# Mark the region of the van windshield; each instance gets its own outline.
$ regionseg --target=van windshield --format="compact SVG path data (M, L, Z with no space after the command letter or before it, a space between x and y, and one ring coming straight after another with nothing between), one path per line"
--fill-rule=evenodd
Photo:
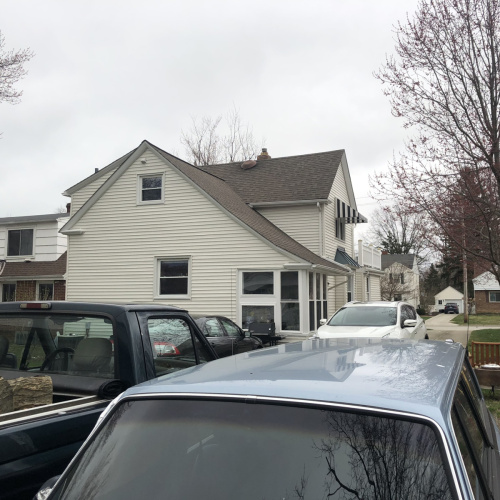
M437 437L433 429L425 424L377 415L341 412L336 410L260 403L249 404L235 401L141 399L121 404L78 458L53 492L53 499L97 499L116 500L145 498L149 500L210 498L247 500L266 499L427 498L451 499L452 491L441 455Z

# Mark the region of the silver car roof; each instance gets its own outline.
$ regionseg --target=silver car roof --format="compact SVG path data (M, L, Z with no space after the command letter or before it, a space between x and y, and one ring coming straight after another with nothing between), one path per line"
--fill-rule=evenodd
M424 340L420 341L358 338L354 339L313 339L240 354L189 368L136 386L126 391L125 396L142 395L208 394L219 395L242 395L320 401L410 412L439 420L446 418L460 373L465 351L461 344Z

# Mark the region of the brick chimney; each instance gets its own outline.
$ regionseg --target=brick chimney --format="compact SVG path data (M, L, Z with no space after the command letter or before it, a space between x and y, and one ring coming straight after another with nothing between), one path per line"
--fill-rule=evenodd
M262 160L271 159L271 156L268 154L267 149L268 148L262 148L262 150L261 154L257 156L257 160Z

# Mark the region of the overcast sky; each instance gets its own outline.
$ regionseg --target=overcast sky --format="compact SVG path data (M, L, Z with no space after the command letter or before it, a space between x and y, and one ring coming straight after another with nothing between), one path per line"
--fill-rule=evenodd
M234 106L272 157L345 149L360 213L369 216L376 204L368 198L368 175L386 167L394 152L401 149L405 135L401 121L391 116L389 103L373 73L394 49L393 25L413 12L418 0L285 0L281 1L121 0L15 0L0 0L0 27L7 49L31 48L36 54L26 66L30 73L17 86L24 91L20 105L0 104L0 217L53 213L70 201L60 193L132 149L144 139L184 159L186 155L180 140L181 131L189 129L192 117L225 115Z

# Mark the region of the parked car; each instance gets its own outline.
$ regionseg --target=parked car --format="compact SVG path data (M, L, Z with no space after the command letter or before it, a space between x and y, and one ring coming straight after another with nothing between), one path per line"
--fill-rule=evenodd
M262 348L263 344L261 340L245 332L237 325L227 317L216 315L192 315L195 321L206 337L220 358L244 352Z
M377 339L315 339L247 353L193 367L129 389L109 406L93 433L52 489L48 500L99 499L183 499L206 498L251 500L262 498L352 499L356 498L441 499L500 498L500 431L488 411L463 347L453 342Z
M457 303L446 303L444 309L444 313L447 314L459 314L459 310L458 305Z
M349 302L337 311L328 321L321 320L322 325L318 330L316 336L320 338L353 337L379 337L421 339L428 338L425 322L417 313L414 307L406 302L373 301L371 302Z

